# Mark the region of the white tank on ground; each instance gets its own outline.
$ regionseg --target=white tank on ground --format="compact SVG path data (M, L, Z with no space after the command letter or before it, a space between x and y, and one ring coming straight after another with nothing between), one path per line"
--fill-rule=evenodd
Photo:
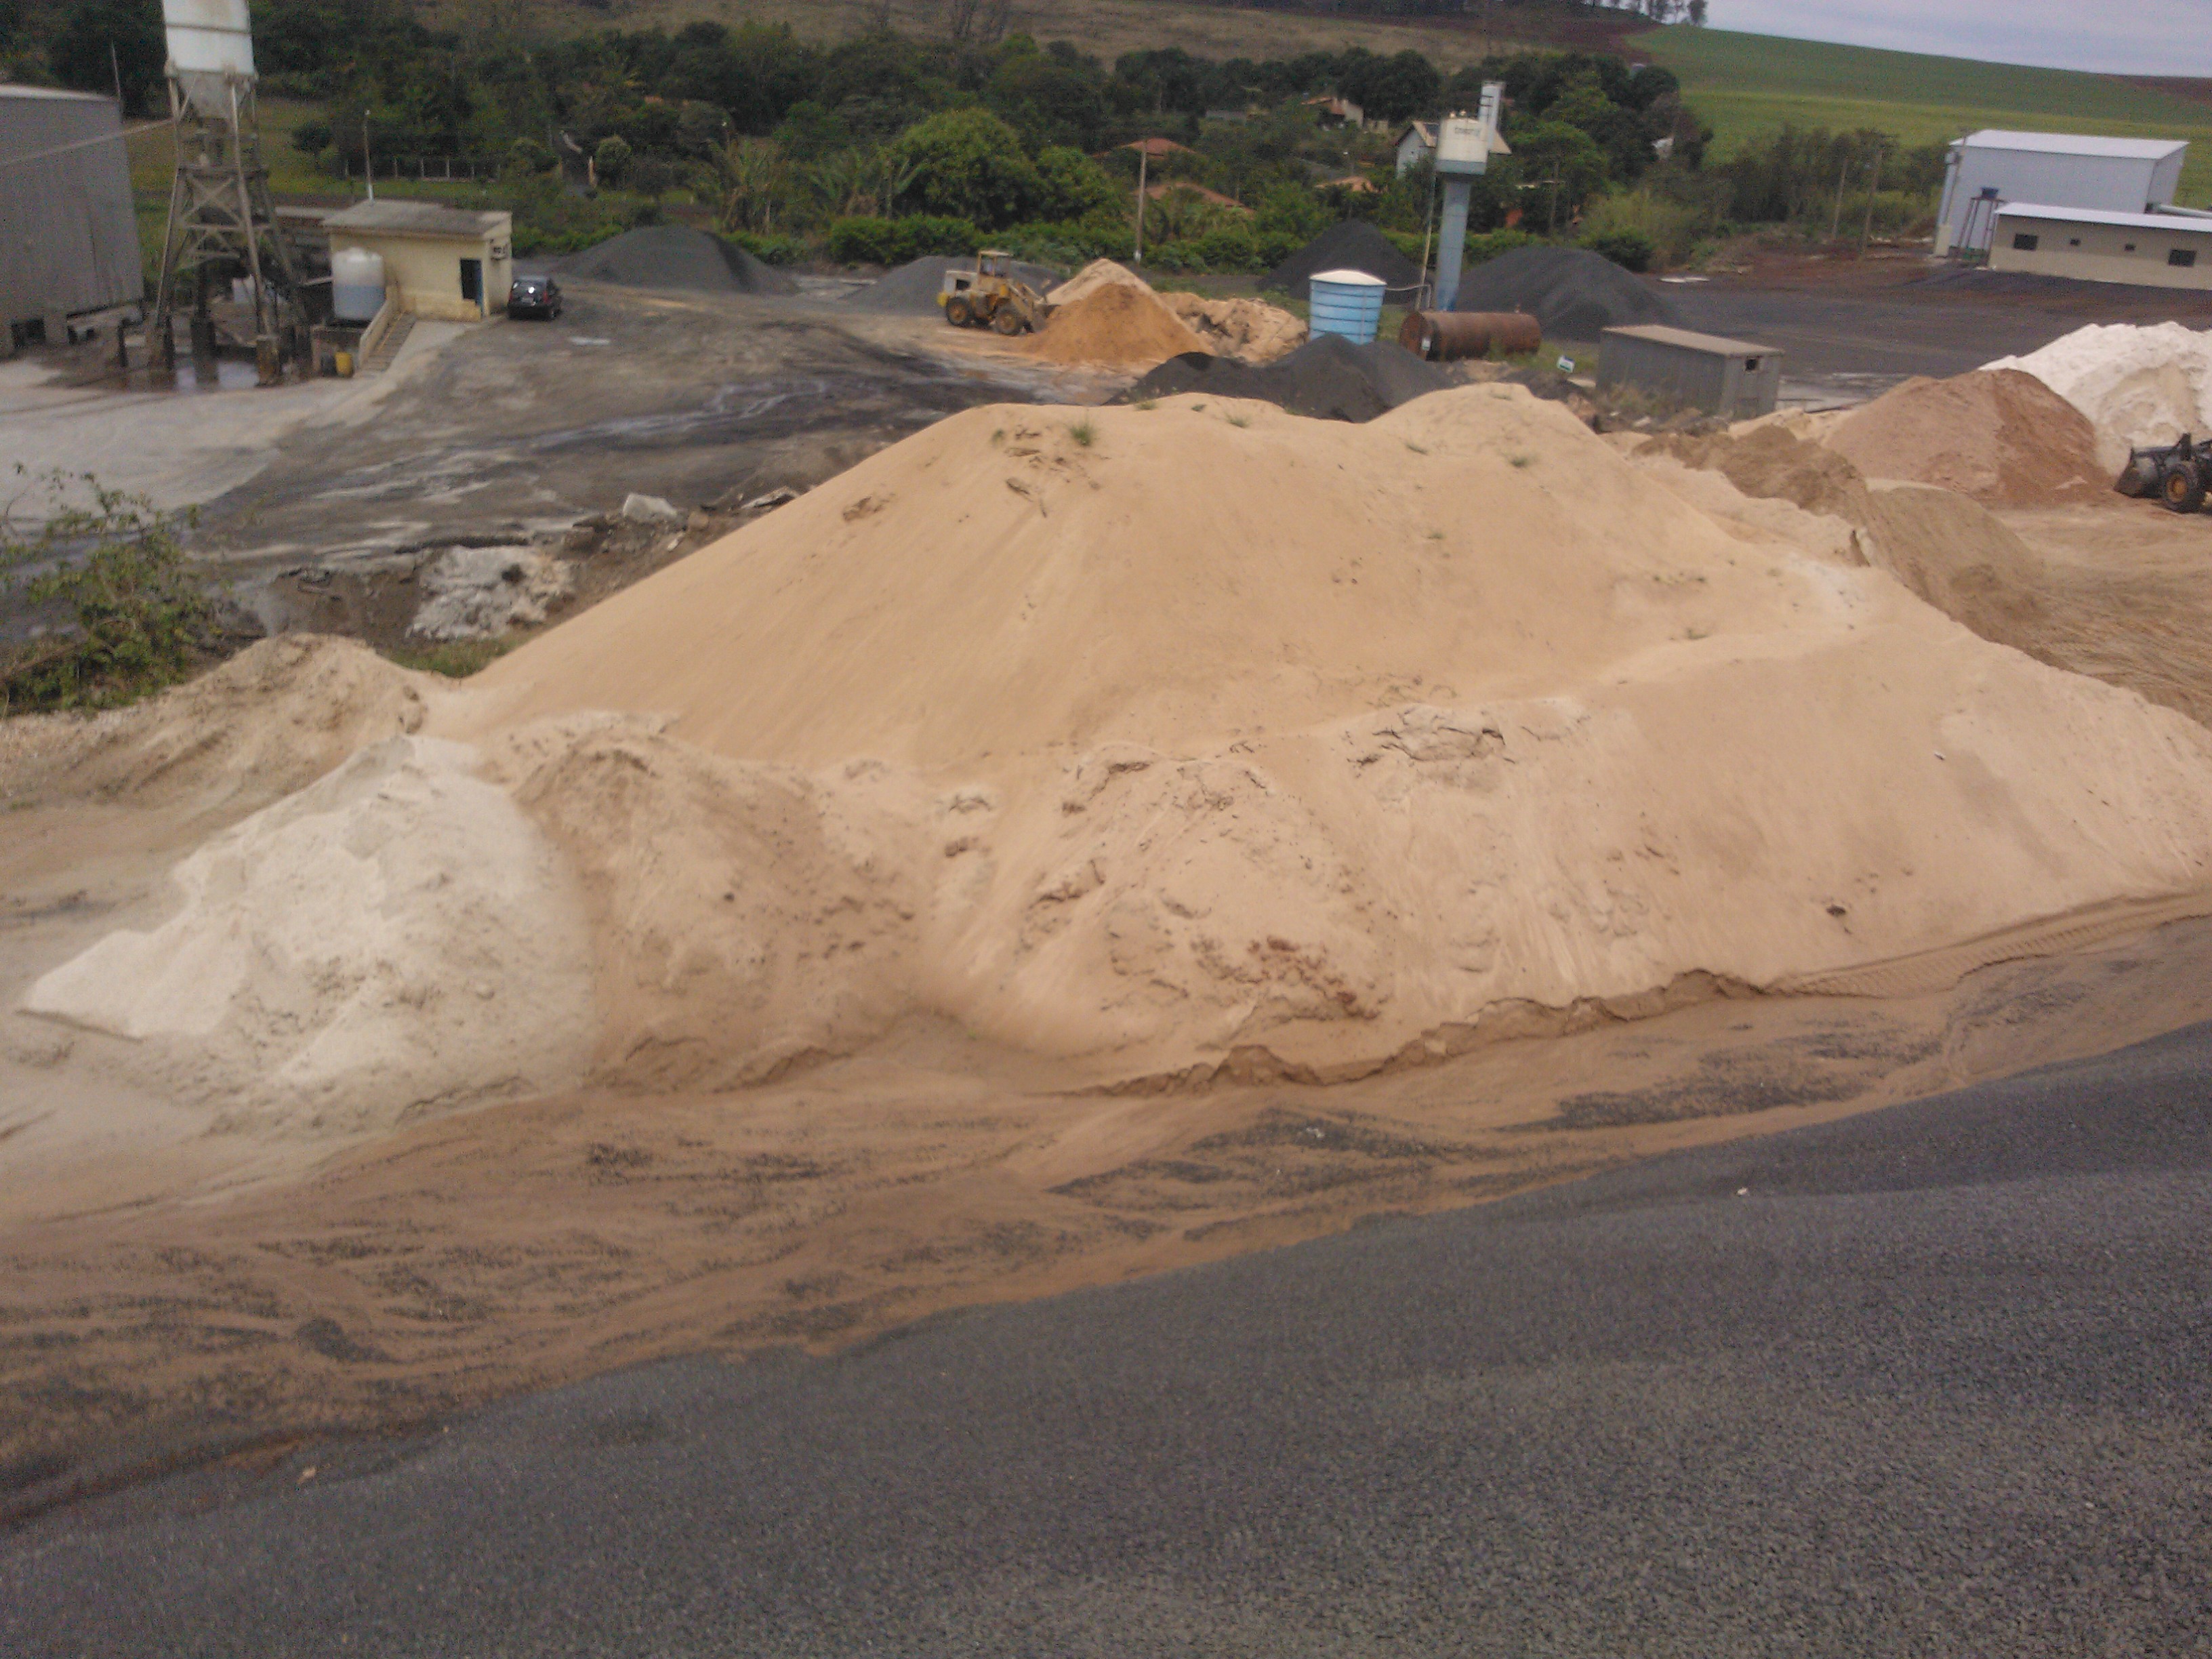
M356 248L339 248L331 256L333 319L342 322L365 323L374 319L386 297L386 264L380 254Z

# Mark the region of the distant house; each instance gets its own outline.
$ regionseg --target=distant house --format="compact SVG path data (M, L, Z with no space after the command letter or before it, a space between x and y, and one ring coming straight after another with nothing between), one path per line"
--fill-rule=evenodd
M1162 161L1176 154L1194 154L1189 148L1164 137L1151 137L1126 143L1116 148L1137 152L1152 161Z
M1418 164L1432 159L1436 151L1437 139L1433 125L1422 121L1415 121L1407 125L1398 135L1395 142L1397 173L1401 175Z
M1248 215L1252 210L1231 197L1186 181L1174 180L1148 185L1146 194L1149 199L1158 200L1170 193L1195 198L1214 206Z
M1304 106L1314 110L1319 125L1324 127L1346 127L1358 128L1365 125L1362 106L1330 93L1304 100Z
M1247 108L1221 108L1206 110L1202 118L1206 122L1239 125L1249 124L1255 112Z
M1324 180L1316 185L1316 189L1339 191L1352 194L1377 194L1378 187L1364 175L1354 174Z

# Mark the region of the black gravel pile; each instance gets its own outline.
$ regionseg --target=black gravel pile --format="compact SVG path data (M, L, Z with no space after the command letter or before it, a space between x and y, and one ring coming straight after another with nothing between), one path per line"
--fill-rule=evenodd
M1261 283L1261 289L1287 291L1298 299L1309 299L1309 281L1316 273L1342 269L1359 270L1380 279L1388 286L1387 300L1399 303L1409 300L1420 281L1420 271L1370 222L1353 220L1333 225L1273 270Z
M1595 343L1606 327L1653 324L1681 325L1680 315L1670 301L1620 266L1588 250L1548 246L1521 247L1474 268L1462 279L1454 309L1464 312L1524 312L1535 317L1547 337Z
M1448 373L1387 341L1356 345L1339 336L1322 334L1276 362L1256 367L1205 353L1188 353L1167 360L1121 393L1115 401L1124 403L1193 392L1266 401L1304 416L1364 422L1417 397L1456 383Z
M732 242L687 226L669 224L637 228L556 262L552 268L559 275L641 289L766 295L791 295L799 291L791 276L762 261Z
M927 314L935 311L945 273L954 267L973 268L973 257L925 256L890 270L880 279L845 296L841 303L864 311L903 314ZM1009 267L1013 276L1042 293L1047 292L1061 279L1050 267L1015 261Z

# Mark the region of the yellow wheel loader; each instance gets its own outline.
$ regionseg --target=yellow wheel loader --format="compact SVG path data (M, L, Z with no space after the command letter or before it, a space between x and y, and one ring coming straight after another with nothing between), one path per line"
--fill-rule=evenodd
M984 250L977 254L973 270L957 267L947 270L938 300L948 322L954 325L988 327L1004 336L1015 336L1042 327L1053 307L1037 291L1012 275L1012 256L1005 251Z

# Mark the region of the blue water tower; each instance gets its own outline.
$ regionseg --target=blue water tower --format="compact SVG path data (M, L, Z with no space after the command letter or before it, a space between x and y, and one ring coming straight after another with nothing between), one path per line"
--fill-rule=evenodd
M1310 280L1310 332L1313 335L1336 334L1357 343L1368 343L1376 337L1386 288L1383 280L1358 270L1340 269L1314 274Z

